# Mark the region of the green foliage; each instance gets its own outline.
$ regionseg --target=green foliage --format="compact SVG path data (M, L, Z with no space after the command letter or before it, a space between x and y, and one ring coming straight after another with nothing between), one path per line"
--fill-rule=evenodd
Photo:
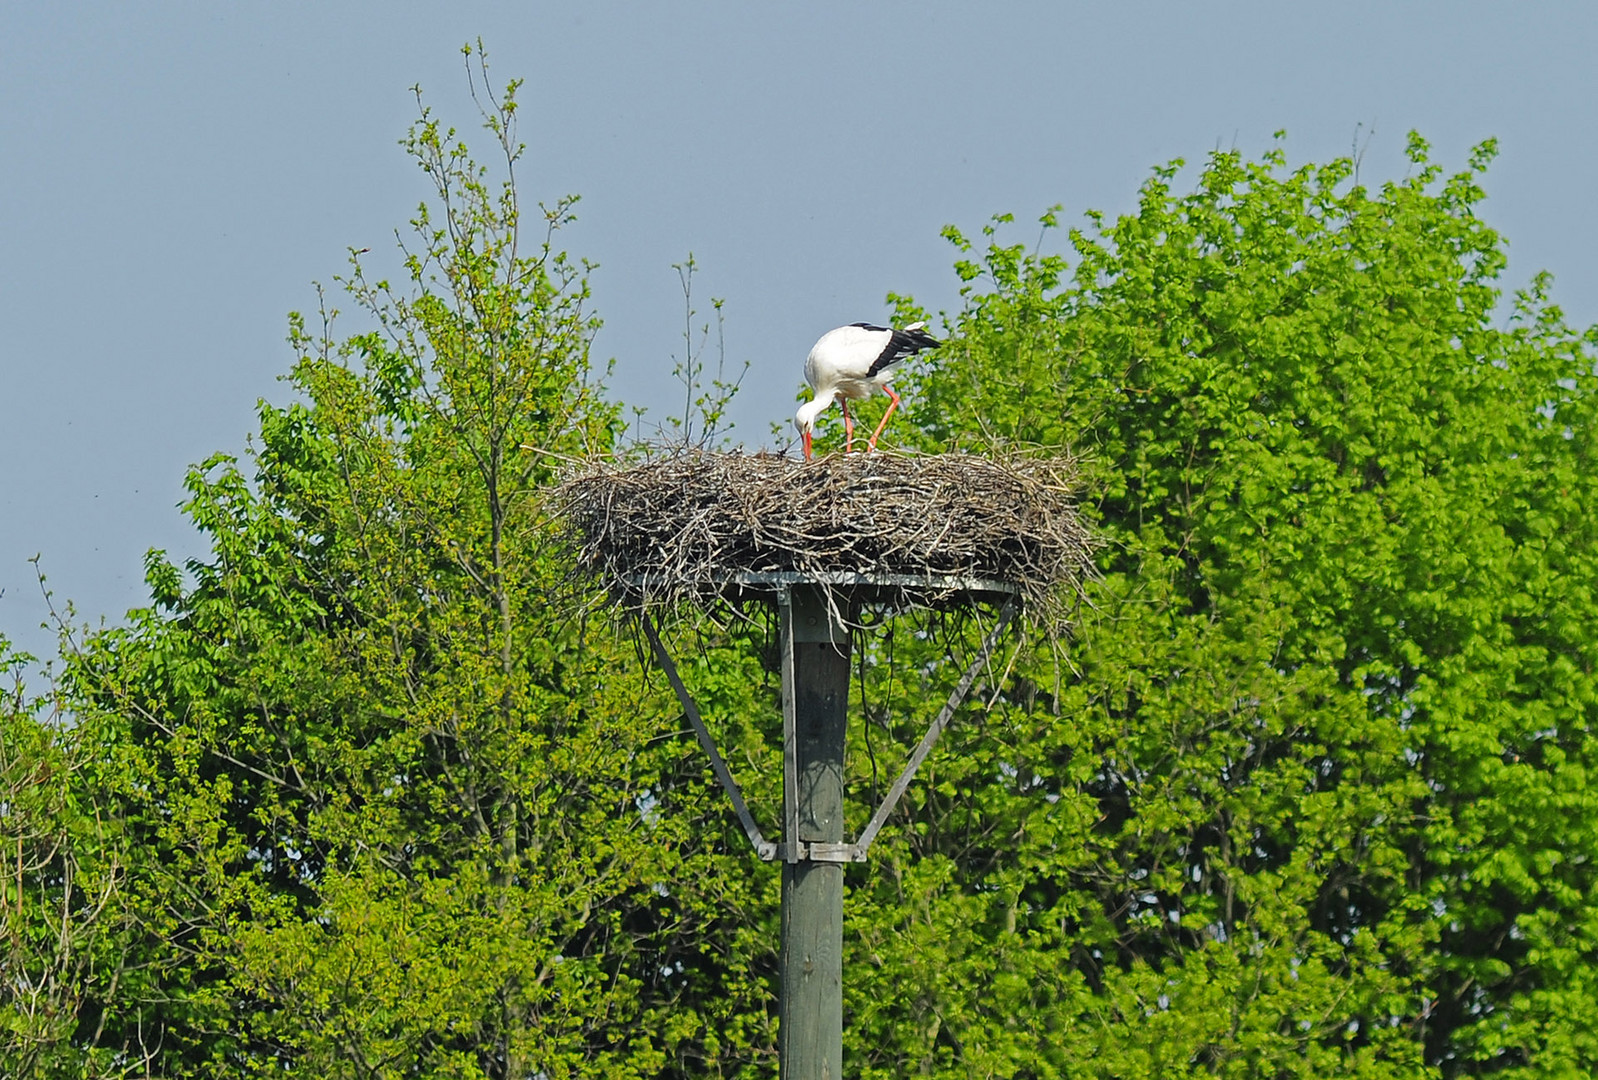
M686 260L671 267L677 272L684 298L683 356L674 363L673 374L684 387L683 413L667 417L666 425L672 433L669 442L683 446L724 447L728 440L722 429L728 407L748 370L747 359L734 377L726 369L723 300L712 298L711 303L716 320L717 358L715 373L706 384L704 351L710 336L710 323L694 326L698 313L694 306L692 285L698 265L691 251ZM644 410L634 409L641 417Z
M1003 218L984 229L984 250L951 228L965 299L941 362L918 386L916 413L930 446L999 440L1076 448L1086 454L1091 514L1110 542L1070 651L1075 676L1050 695L1051 672L1024 664L976 742L948 747L946 761L972 770L967 810L1011 850L978 874L961 852L942 850L957 888L926 926L971 974L927 989L922 1006L899 1005L858 1039L864 1048L931 1015L959 1028L914 1050L929 1067L1001 1059L990 1071L1105 1075L1376 1075L1589 1075L1598 1057L1587 1018L1598 926L1592 918L1598 801L1587 786L1594 704L1594 370L1590 342L1567 329L1539 277L1495 327L1501 242L1476 214L1492 143L1477 148L1468 171L1445 178L1414 137L1409 178L1372 192L1350 183L1350 162L1288 170L1280 150L1255 163L1216 153L1186 196L1171 193L1180 163L1154 171L1133 214L1071 232L1069 258L999 242ZM987 765L996 726L1017 732L997 766ZM974 922L968 950L947 929Z
M116 809L117 751L94 725L63 723L60 697L29 698L20 677L31 658L13 652L0 635L0 671L10 684L0 698L0 960L0 1072L19 1079L141 1074L156 1049L103 1007L108 1000L137 1002L149 985L137 952L138 934L128 884L138 861Z

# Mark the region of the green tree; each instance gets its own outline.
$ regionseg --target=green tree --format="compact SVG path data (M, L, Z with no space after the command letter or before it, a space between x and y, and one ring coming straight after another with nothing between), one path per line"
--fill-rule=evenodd
M1289 170L1280 149L1251 164L1228 152L1210 156L1189 195L1172 194L1180 162L1154 172L1132 214L1070 232L1070 257L1000 242L1003 217L985 229L982 249L951 228L966 299L941 360L915 388L914 411L929 447L1004 442L1078 448L1086 457L1086 508L1109 542L1070 648L1071 678L1026 663L990 714L946 747L903 865L869 882L880 915L858 914L855 972L856 1053L882 1076L918 1060L926 1070L1006 1075L1590 1075L1598 1061L1592 1018L1598 799L1588 783L1595 709L1594 336L1569 331L1540 276L1495 323L1503 245L1478 214L1491 141L1474 151L1468 170L1446 178L1412 136L1410 177L1373 192L1352 182L1348 160ZM885 987L927 950L940 959L907 997Z
M575 199L526 209L518 193L517 83L495 97L477 50L467 49L468 71L500 160L497 180L424 105L403 144L433 186L402 243L403 283L372 278L358 252L342 289L368 326L339 339L335 310L292 322L294 404L262 407L259 441L245 466L221 454L190 472L187 512L212 547L184 573L153 552L147 566L155 607L90 641L70 669L79 709L120 731L135 776L125 809L149 858L141 883L149 946L165 966L164 1001L144 1021L159 1028L164 1074L345 1077L655 1075L672 1059L701 1060L769 1041L761 985L744 976L736 994L690 999L690 986L707 984L694 928L746 902L695 829L718 812L672 708L568 579L538 496L563 460L610 447L621 422L591 369L588 268L555 246Z

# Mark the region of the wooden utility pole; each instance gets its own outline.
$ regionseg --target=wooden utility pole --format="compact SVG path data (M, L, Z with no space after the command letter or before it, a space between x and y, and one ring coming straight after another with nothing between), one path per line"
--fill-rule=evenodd
M782 609L785 767L779 1021L780 1074L783 1080L840 1080L842 1073L842 983L843 862L851 859L844 838L843 774L849 681L850 639L821 587L794 587Z

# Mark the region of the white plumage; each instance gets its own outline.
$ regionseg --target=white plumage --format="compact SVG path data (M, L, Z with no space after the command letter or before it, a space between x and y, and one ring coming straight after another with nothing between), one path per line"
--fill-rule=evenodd
M816 420L835 400L842 404L846 435L845 453L852 448L853 423L847 401L865 399L880 388L890 399L890 405L869 440L867 448L872 450L901 399L889 384L895 364L919 352L942 344L924 331L924 323L919 322L899 330L862 323L839 327L823 335L811 349L805 364L805 377L815 396L798 409L794 422L802 437L805 459L811 459L813 431Z

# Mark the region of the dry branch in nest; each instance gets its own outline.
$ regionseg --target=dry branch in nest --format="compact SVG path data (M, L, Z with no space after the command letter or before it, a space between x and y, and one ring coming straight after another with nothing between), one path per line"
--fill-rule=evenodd
M630 462L596 460L571 468L554 491L555 509L565 525L578 572L629 606L705 603L750 592L737 584L753 575L796 573L822 579L853 574L927 579L924 587L898 585L901 599L930 604L963 593L962 581L1001 582L1020 594L1036 616L1077 591L1092 572L1093 539L1075 511L1076 465L1072 459L1023 456L836 454L805 462L774 454L726 453L687 449Z

